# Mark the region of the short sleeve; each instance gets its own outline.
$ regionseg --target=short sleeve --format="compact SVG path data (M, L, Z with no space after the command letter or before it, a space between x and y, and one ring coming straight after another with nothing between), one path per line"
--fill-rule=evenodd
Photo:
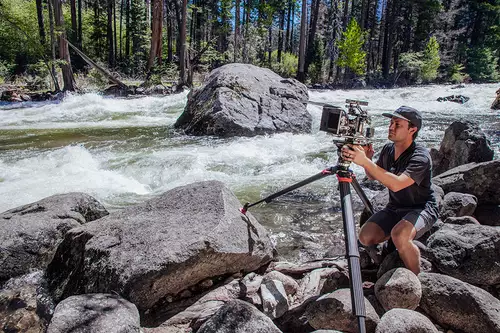
M411 157L406 169L402 172L414 180L417 185L420 185L426 176L427 172L431 166L429 158L423 154L416 154Z
M389 148L390 144L386 144L382 149L377 161L376 160L376 165L386 170L388 169L387 162L388 158Z

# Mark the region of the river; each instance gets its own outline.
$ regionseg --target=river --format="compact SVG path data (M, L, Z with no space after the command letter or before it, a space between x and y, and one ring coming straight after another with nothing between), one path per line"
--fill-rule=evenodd
M328 134L318 131L322 107L309 103L308 110L313 116L313 130L311 134L292 135L287 133L249 138L190 137L175 131L173 125L186 104L187 93L169 96L128 99L107 98L96 94L74 95L66 97L62 102L0 104L0 212L59 193L79 191L92 195L111 211L139 203L175 187L203 180L219 180L228 185L242 203L255 201L317 173L323 169L336 163L337 151ZM477 121L490 138L496 157L500 150L500 119L498 112L489 109L499 84L484 84L455 89L450 86L426 86L385 90L309 91L310 101L343 106L346 98L369 101L367 109L375 127L374 147L376 151L386 142L388 121L381 113L393 110L402 105L412 106L422 111L425 125L417 139L429 147L439 147L445 129L455 120L468 119ZM279 199L275 202L249 209L269 231L283 259L306 260L320 256L332 245L339 254L344 251L340 241L343 236L337 181L334 177L326 177ZM450 102L436 102L437 97L460 94L470 97L469 101L462 105ZM363 206L353 190L354 207L357 215ZM363 170L355 165L354 169L359 179L363 178ZM372 197L374 192L366 190L367 196Z

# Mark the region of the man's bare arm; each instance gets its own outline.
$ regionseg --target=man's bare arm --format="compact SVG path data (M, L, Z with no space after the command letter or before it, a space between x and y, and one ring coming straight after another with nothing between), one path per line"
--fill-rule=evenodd
M366 159L361 165L365 170L366 174L372 179L378 180L380 182L390 190L394 192L397 192L407 187L412 185L415 181L407 175L403 173L399 176L385 170L377 165L373 161Z

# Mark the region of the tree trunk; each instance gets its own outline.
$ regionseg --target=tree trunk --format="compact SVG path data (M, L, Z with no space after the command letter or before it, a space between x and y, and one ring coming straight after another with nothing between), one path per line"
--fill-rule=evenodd
M114 61L114 52L113 31L113 0L108 0L107 7L107 35L108 57L108 64L111 69L115 66Z
M79 48L82 48L82 35L83 37L82 28L82 1L84 0L78 0L78 35L77 44Z
M53 78L55 92L60 91L60 88L55 67L56 56L55 41L55 37L54 18L52 4L52 0L47 1L48 5L49 19L50 33L51 53L52 55L51 74Z
M277 61L279 63L280 63L282 59L283 43L284 26L285 14L285 9L283 9L279 11L280 15L279 19L279 23L278 42Z
M338 0L331 0L331 9L332 16L331 23L332 31L330 43L330 60L328 76L328 82L333 78L334 68L335 63L337 59L338 49L335 43L337 39L340 34L340 28L339 15Z
M126 32L125 51L125 57L128 59L130 55L130 43L131 39L130 28L130 13L131 1L133 0L125 0L126 2Z
M249 62L247 43L249 31L250 17L251 10L250 5L250 0L247 0L245 5L246 7L246 15L244 31L243 48L243 60L244 64Z
M70 0L71 23L71 30L72 28L71 35L71 41L74 43L78 42L77 41L78 36L77 21L76 1L77 0Z
M179 86L187 84L186 77L186 51L187 47L186 42L186 35L187 13L187 0L183 0L182 11L182 22L180 26L180 42L181 46L179 60L180 71Z
M114 49L114 62L116 65L116 61L118 56L118 49L117 45L118 43L117 33L116 16L116 4L115 0L113 0L113 31Z
M291 18L292 0L289 0L288 2L286 26L285 39L285 52L291 52L290 40L291 40L290 32L291 22L290 23Z
M119 45L119 49L120 49L119 53L120 61L123 62L123 55L122 50L123 52L122 41L122 36L123 38L122 31L123 14L124 8L124 0L121 0L120 9L120 21L119 38L120 42ZM78 0L81 1L83 0Z
M320 0L316 0L312 2L311 15L309 31L309 34L307 42L308 47L307 48L307 55L305 61L305 74L307 74L310 63L311 64L314 53L314 41L316 33L317 28L317 24L319 12Z
M55 2L53 3L54 11L55 27L59 33L59 58L65 62L61 66L64 85L63 90L66 91L75 91L76 87L71 66L71 62L69 54L68 44L66 38L66 32L65 34L63 15L62 8L62 4L60 0L50 0Z
M233 61L238 63L239 55L239 44L240 24L240 0L235 0L235 20L234 41L234 57Z
M299 51L299 66L297 75L297 79L301 82L305 82L305 58L306 38L306 34L307 12L307 0L302 0L302 5L301 28L300 34Z
M37 17L39 30L40 43L45 46L46 40L45 29L44 24L43 13L42 0L36 0Z
M272 24L270 24L268 28L268 63L270 67L272 59L272 56L271 58L272 52Z
M149 72L153 66L155 59L158 59L158 63L161 64L161 50L162 36L163 14L163 0L153 0L153 9L152 28L152 32L150 52L147 65L147 71Z
M173 35L172 26L173 24L171 14L170 12L167 18L167 63L171 63L173 59Z

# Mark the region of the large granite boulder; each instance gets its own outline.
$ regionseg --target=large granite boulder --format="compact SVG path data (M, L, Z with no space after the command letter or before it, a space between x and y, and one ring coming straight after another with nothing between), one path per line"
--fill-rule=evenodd
M469 333L487 332L496 333L500 332L500 301L484 290L449 276L433 273L420 273L418 277L421 282L422 288L422 295L420 306L425 312L429 316L435 320L441 326L450 328L454 331Z
M234 300L226 304L212 317L203 324L197 332L198 333L245 333L249 332L268 333L282 333L271 320L252 305L240 300Z
M124 299L116 295L108 294L83 294L69 297L58 304L55 310L54 315L48 328L47 333L84 333L88 332L97 333L140 333L140 322L139 313L135 305Z
M196 183L173 189L156 198L111 214L96 223L91 222L68 232L47 270L49 286L58 300L75 294L116 292L135 304L141 311L152 308L159 300L173 302L185 291L206 279L239 272L253 271L270 261L275 256L275 250L267 233L251 214L243 215L239 212L240 202L228 188L218 180Z
M447 128L439 150L431 149L431 154L433 162L433 174L437 175L455 167L473 162L486 162L492 160L494 153L490 146L490 143L485 134L479 127L477 123L469 121L455 121Z
M378 325L375 333L440 333L437 329L426 316L418 312L407 309L394 308L383 315Z
M258 67L248 64L229 64L213 70L203 86L195 90L188 95L188 101L184 111L175 123L175 127L182 129L188 134L199 135L213 135L225 137L236 136L251 136L281 132L292 132L297 133L310 132L312 124L312 118L306 109L308 98L308 92L306 86L294 79L285 79L268 69Z
M339 289L331 293L323 295L307 306L306 315L310 325L316 329L328 329L339 330L346 333L354 333L358 332L357 317L353 314L351 302L351 291L348 289ZM380 320L378 315L373 307L365 297L364 299L366 314L365 320L367 333L374 333L376 327Z
M427 254L437 269L441 272L445 274L473 284L486 285L495 285L500 283L500 228L495 227L471 224L463 225L446 224L429 237L427 245Z
M478 200L478 205L491 204L500 205L500 186L497 185L500 183L500 160L492 160L494 161L479 163L471 163L459 166L441 174L433 178L433 182L444 190L445 193L454 192L468 193L475 196Z
M440 211L440 215L441 219L445 220L449 217L454 217L471 216L474 212L476 208L477 204L477 198L474 196L469 194L453 192L450 192L445 195L442 207Z
M380 303L386 311L396 308L402 308L414 310L418 307L421 296L421 287L420 282L415 274L406 268L395 268L385 273L375 284L375 294Z
M0 214L0 281L16 276L22 275L37 269L45 269L52 259L57 247L62 241L66 233L70 229L100 218L108 214L105 208L91 196L83 193L68 193L45 198L39 201L9 210Z

